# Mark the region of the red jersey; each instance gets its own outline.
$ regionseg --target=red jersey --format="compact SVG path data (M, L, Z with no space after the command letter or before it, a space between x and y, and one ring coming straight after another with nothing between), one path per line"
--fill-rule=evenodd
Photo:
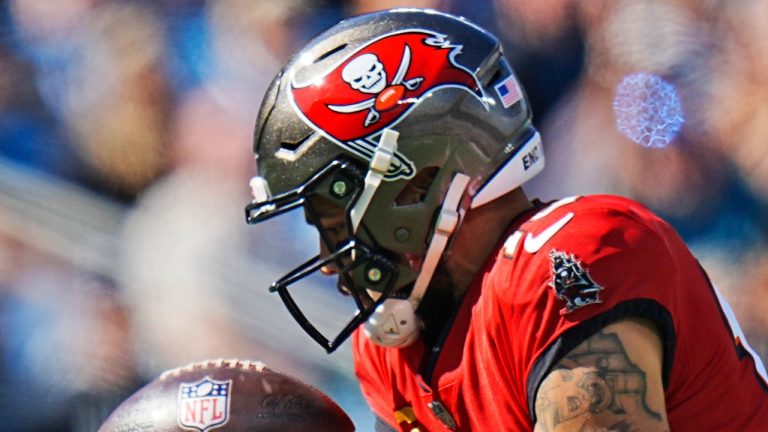
M356 370L364 395L377 416L396 430L406 430L407 417L414 417L424 431L532 431L535 419L533 406L538 386L553 365L569 351L604 326L624 318L647 318L658 324L664 346L663 373L668 421L673 431L764 431L768 426L768 386L765 381L765 368L749 349L727 305L722 304L702 269L672 228L636 202L613 196L593 196L559 200L535 214L521 217L504 244L500 245L469 289L443 343L428 382L420 369L426 350L422 342L403 349L385 348L373 344L358 329L353 339ZM590 289L579 289L573 278L583 278L582 286Z

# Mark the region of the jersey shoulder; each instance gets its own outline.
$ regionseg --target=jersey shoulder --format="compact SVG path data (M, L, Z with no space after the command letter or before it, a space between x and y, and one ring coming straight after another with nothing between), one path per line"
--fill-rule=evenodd
M650 231L663 231L665 235L669 225L640 203L624 197L609 195L592 195L588 196L577 196L565 198L550 203L544 207L523 224L522 229L529 232L537 228L545 228L551 226L553 222L566 218L573 218L568 222L571 231L575 227L582 229L591 227L590 231L620 227L634 227L640 229L644 228Z
M672 254L672 249L681 249L683 243L673 228L640 203L624 197L605 195L568 197L551 203L529 218L512 237L517 237L509 242L521 242L525 252L534 256L549 255L554 250L568 250L584 259L590 259L609 252L614 257L648 253ZM510 245L504 245L507 253Z
M667 288L675 284L696 263L684 243L670 226L642 205L630 199L607 195L564 198L545 206L521 225L505 242L497 261L491 280L497 297L513 305L553 302L565 307L562 311L571 312L590 304L596 305L586 309L603 309L619 302L636 298L661 297Z

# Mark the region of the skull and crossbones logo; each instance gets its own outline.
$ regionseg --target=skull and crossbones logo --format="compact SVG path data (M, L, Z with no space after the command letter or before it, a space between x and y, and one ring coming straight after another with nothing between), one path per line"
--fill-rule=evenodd
M365 93L378 94L386 87L386 72L382 63L376 55L368 53L355 58L342 70L342 79L350 85L354 89Z
M378 121L380 117L380 112L386 111L396 107L407 90L416 90L425 78L421 77L405 79L411 62L411 50L406 43L399 67L391 82L387 83L387 74L383 64L375 54L367 53L354 58L344 68L342 72L342 78L352 89L375 96L358 103L343 105L328 105L331 110L341 113L352 113L366 110L370 110L364 122L365 128Z

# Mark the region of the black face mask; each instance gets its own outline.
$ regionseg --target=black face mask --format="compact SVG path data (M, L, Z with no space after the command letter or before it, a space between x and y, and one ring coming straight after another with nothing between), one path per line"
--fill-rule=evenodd
M270 292L277 292L293 317L308 334L329 353L337 349L354 331L358 326L366 321L377 307L389 297L397 280L398 270L394 260L378 247L362 226L354 233L350 217L351 211L359 199L364 186L365 171L351 161L337 158L298 187L260 202L253 202L245 207L247 224L255 224L303 207L307 221L316 227L328 253L316 255L273 283L270 288ZM327 266L333 266L337 269L339 290L354 299L357 310L342 330L332 340L327 337L308 319L289 292L292 285ZM344 212L346 221L340 226L324 226L318 207L318 202L330 203ZM368 290L379 292L380 296L375 300L368 294ZM342 228L345 233L337 233Z

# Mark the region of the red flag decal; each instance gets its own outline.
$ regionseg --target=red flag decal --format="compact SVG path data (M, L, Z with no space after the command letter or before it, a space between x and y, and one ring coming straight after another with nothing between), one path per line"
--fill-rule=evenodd
M374 148L371 138L402 120L426 95L441 88L450 87L466 89L485 105L483 92L480 83L472 72L455 62L454 58L461 53L462 46L452 44L442 35L426 30L416 29L387 34L369 43L350 55L326 75L309 83L291 83L291 97L300 116L312 127L338 144L369 159ZM407 164L408 160L401 157L400 162Z

